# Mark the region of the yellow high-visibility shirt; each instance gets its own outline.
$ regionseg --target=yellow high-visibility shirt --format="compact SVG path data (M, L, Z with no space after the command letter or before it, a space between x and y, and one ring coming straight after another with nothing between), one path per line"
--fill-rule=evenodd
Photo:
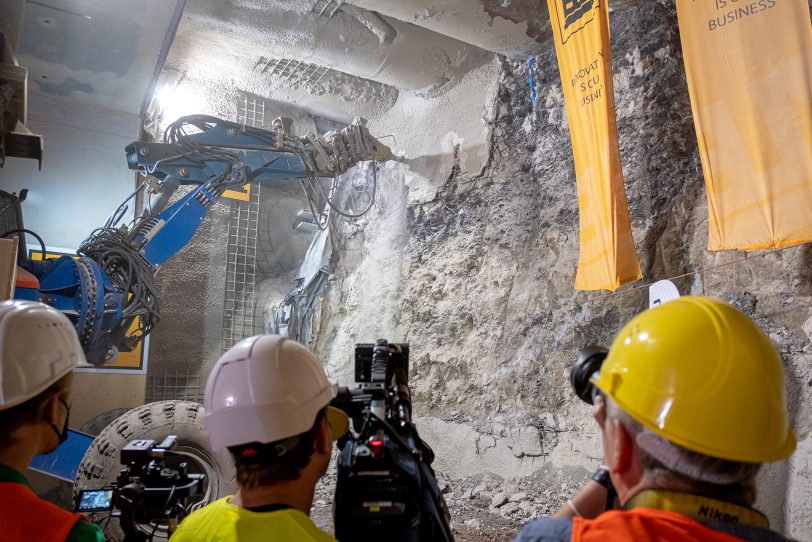
M243 542L264 541L317 542L337 542L333 537L319 529L307 515L300 511L292 509L287 509L269 512L254 512L229 503L227 497L218 500L194 512L183 521L171 538L171 542Z

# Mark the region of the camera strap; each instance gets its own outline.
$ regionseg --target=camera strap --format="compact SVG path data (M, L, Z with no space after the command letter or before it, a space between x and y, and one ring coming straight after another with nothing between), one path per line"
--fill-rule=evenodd
M654 490L644 490L632 497L626 504L624 508L628 510L635 508L652 508L681 514L698 521L713 521L725 523L737 523L764 528L769 528L769 521L763 514L754 509L706 497L684 493Z

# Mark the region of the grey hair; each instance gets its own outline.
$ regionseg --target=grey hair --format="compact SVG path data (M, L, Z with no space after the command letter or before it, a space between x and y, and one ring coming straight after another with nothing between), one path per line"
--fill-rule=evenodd
M611 400L607 398L607 418L618 419L632 439L636 456L647 482L652 489L658 489L685 492L717 499L745 506L752 506L756 497L755 478L762 464L740 462L716 458L684 448L652 432L632 418Z

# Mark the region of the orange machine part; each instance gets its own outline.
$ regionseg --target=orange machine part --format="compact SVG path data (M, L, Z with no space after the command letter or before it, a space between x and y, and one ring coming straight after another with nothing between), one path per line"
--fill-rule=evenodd
M39 280L32 274L23 268L17 265L17 274L15 287L20 288L26 288L39 289L40 285Z

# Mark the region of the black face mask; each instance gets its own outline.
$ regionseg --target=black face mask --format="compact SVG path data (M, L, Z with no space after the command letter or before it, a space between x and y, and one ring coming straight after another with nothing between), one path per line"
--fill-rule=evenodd
M61 396L57 399L63 404L67 411L67 412L61 433L53 423L50 423L51 428L56 434L58 438L58 445L60 445L66 441L68 436L68 425L70 414L71 409L69 405L68 405Z

